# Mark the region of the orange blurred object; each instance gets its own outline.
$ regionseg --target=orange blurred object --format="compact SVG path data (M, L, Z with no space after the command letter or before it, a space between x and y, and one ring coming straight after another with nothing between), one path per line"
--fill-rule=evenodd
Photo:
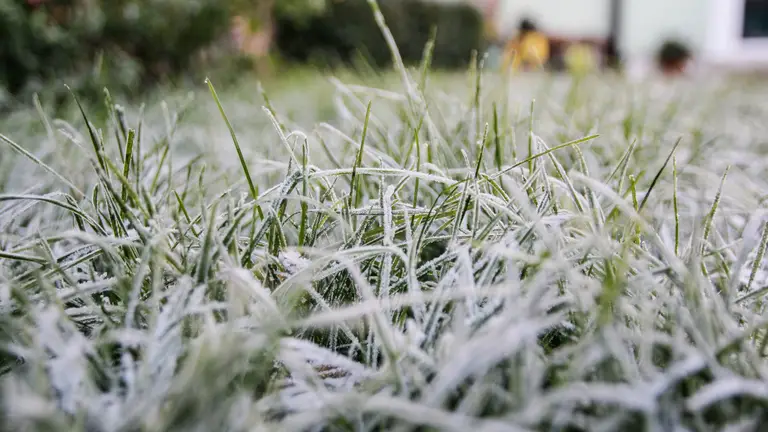
M550 52L549 40L543 33L533 30L520 35L509 42L505 50L502 68L506 71L511 70L529 70L542 68L547 62L549 58Z

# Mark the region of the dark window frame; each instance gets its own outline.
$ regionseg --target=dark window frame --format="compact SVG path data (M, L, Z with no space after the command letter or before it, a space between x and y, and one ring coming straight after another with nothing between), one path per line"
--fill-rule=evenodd
M744 0L744 4L742 10L743 14L741 18L741 36L742 40L768 39L768 0Z

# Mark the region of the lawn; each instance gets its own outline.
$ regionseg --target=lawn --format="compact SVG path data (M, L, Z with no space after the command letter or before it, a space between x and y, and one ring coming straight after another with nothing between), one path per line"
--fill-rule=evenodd
M265 82L217 83L152 95L145 106L122 106L115 95L105 116L95 107L73 108L54 119L43 104L0 120L0 404L4 430L170 431L575 430L752 430L768 413L768 333L764 299L768 293L768 271L763 261L768 235L765 200L768 195L768 83L719 76L631 81L615 76L521 75L505 81L496 72L426 73L416 69L374 76L299 74Z

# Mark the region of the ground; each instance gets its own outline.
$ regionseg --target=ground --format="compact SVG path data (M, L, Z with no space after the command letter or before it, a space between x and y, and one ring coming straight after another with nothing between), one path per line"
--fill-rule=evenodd
M493 72L460 74L401 70L376 76L293 74L271 82L214 83L154 95L146 106L114 107L111 116L98 116L90 106L52 120L43 106L0 119L0 354L3 415L15 430L411 430L419 425L432 430L710 430L759 424L768 402L764 298L768 283L763 259L768 235L764 201L768 195L765 81L715 77L633 82L617 76L522 75L506 81Z

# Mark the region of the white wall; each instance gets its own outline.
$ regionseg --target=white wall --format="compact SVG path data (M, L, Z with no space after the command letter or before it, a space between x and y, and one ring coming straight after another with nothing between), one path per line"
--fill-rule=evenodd
M713 63L726 64L733 67L757 65L768 65L768 38L763 38L744 40L741 36L743 13L743 0L709 0L709 18L705 53L706 60Z
M708 25L709 7L709 0L624 0L624 6L620 47L629 58L653 58L660 45L668 38L674 38L685 42L698 54L704 50ZM724 0L731 2L739 0Z
M498 22L500 33L505 36L513 36L516 32L519 20L525 16L531 18L543 31L561 36L603 37L607 34L609 27L609 0L502 0L499 5Z

